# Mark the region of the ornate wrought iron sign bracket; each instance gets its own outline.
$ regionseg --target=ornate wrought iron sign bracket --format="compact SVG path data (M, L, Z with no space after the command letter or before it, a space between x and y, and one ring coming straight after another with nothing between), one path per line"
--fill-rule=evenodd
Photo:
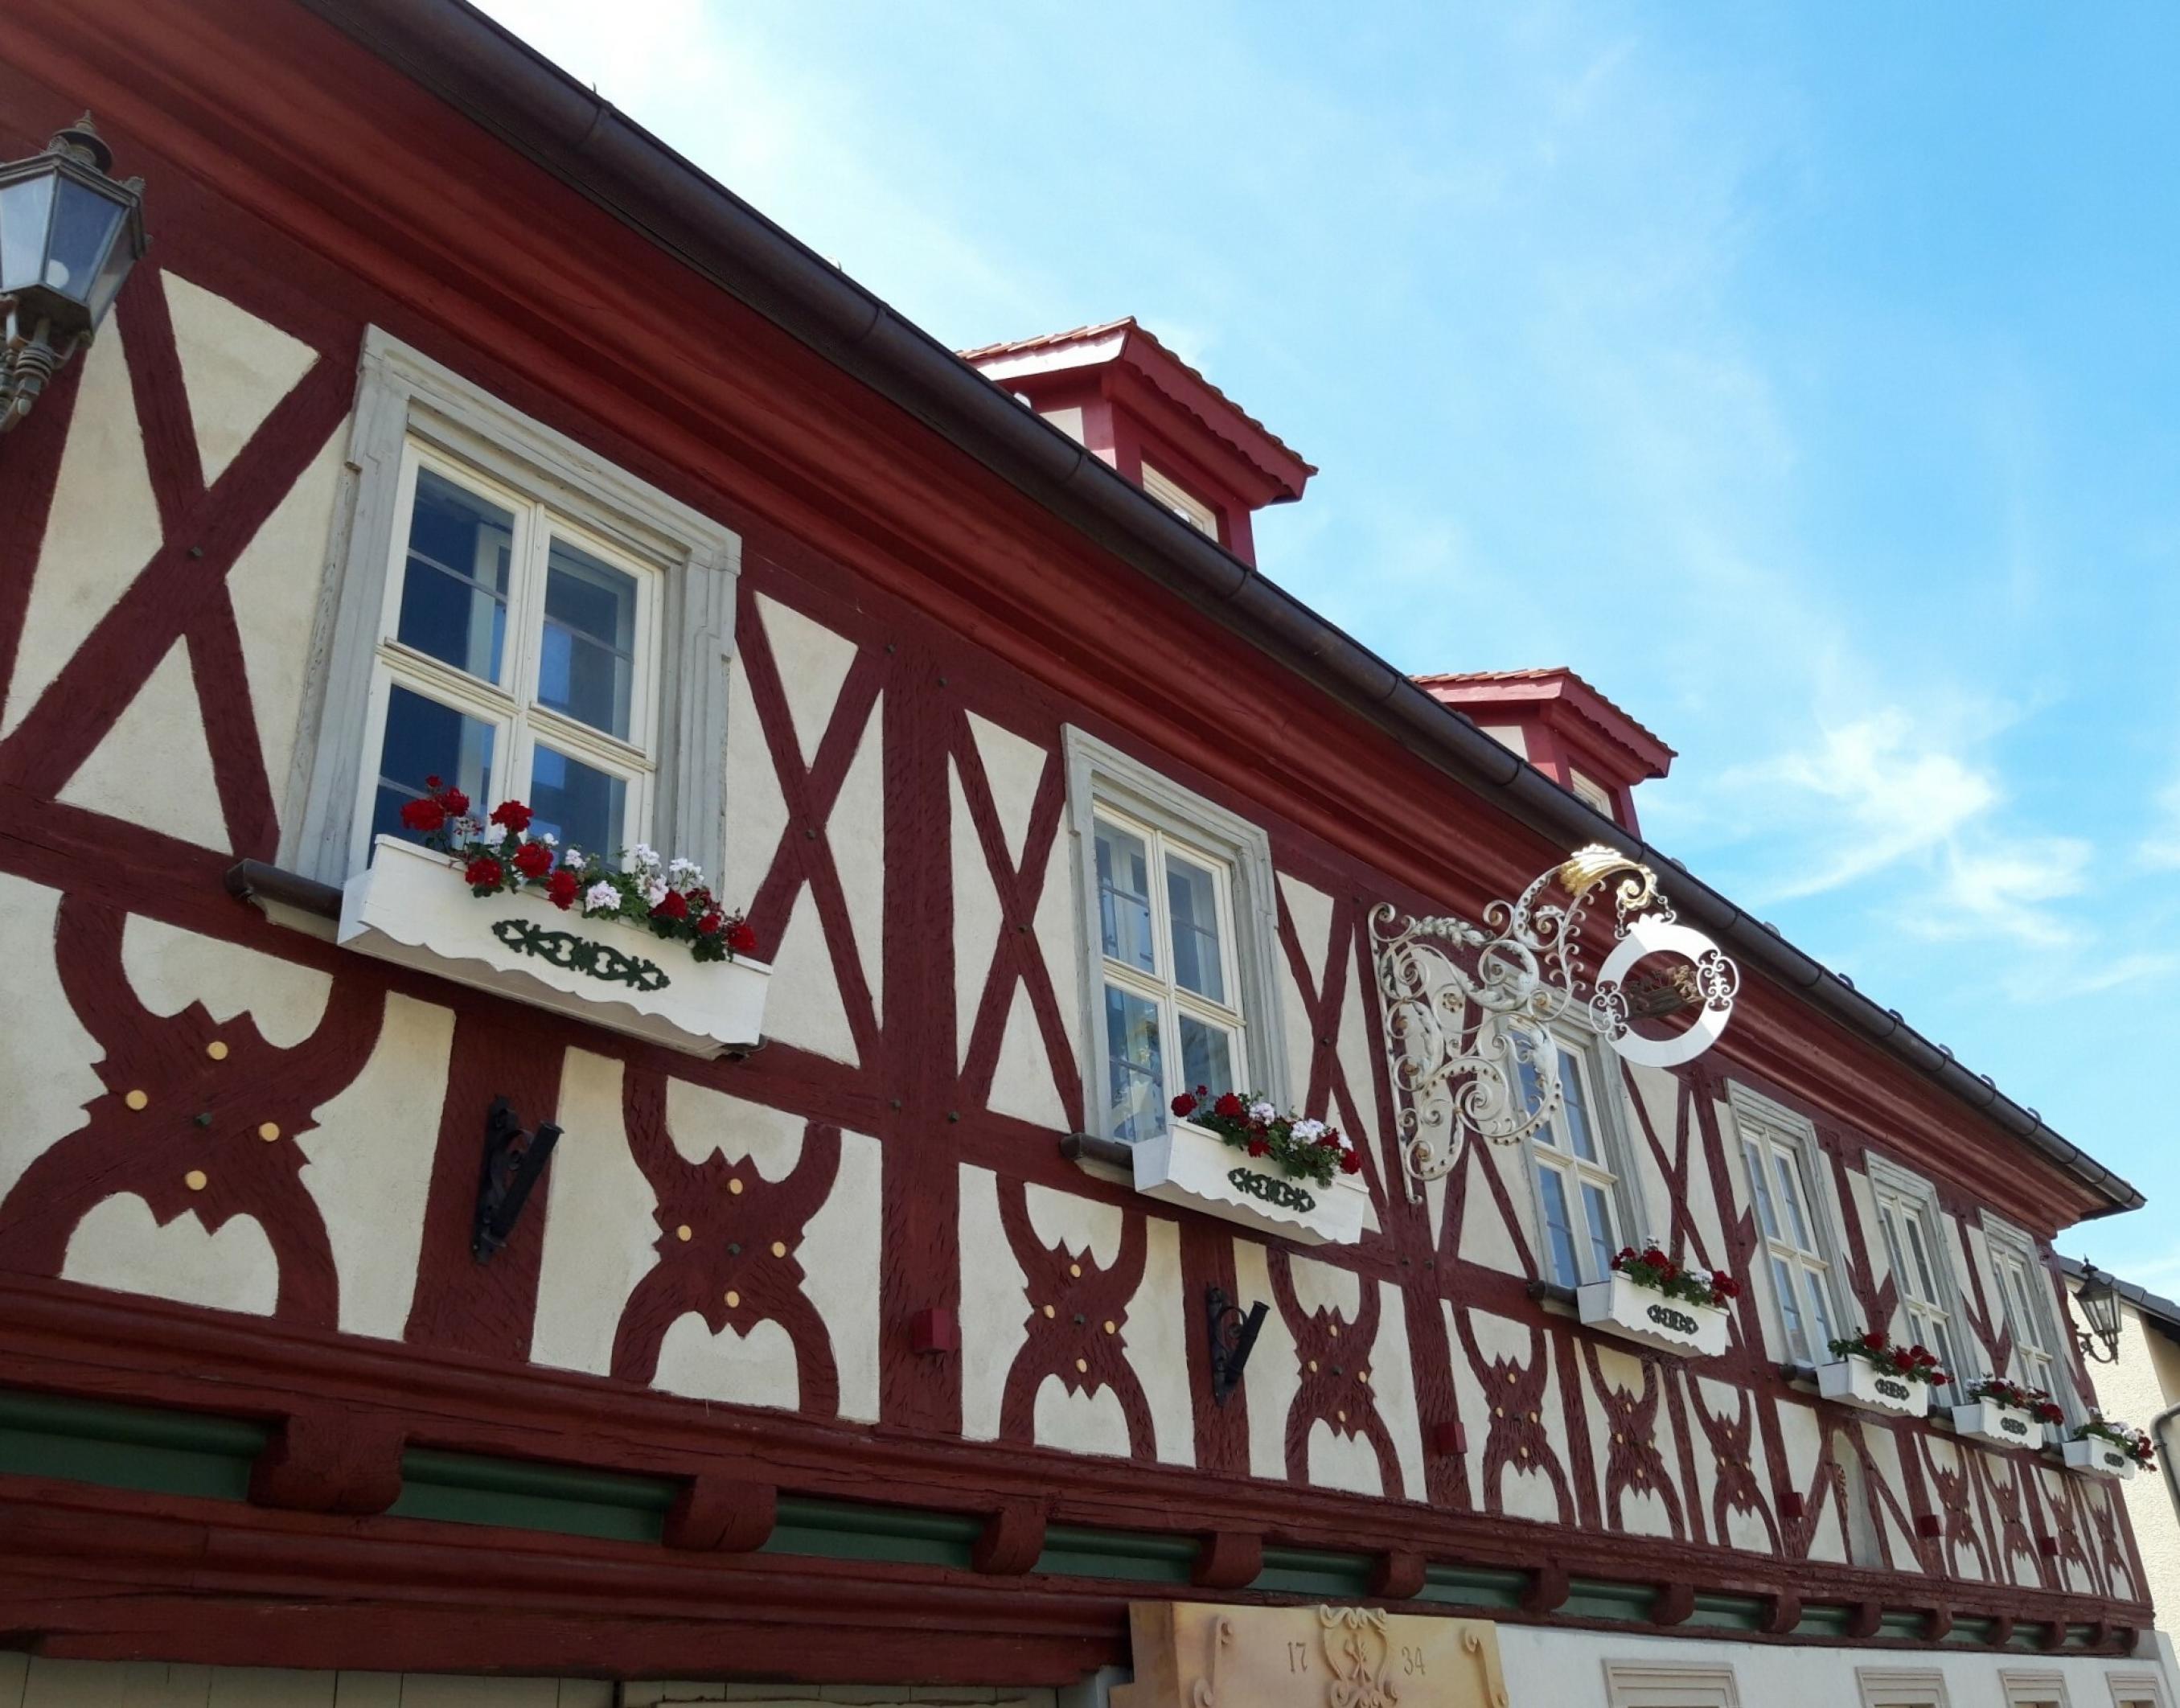
M1207 1287L1206 1306L1213 1399L1222 1407L1239 1383L1269 1307L1263 1301L1257 1302L1245 1316L1219 1286Z
M1606 846L1590 846L1534 879L1516 901L1489 903L1481 926L1454 916L1404 920L1389 903L1371 914L1387 1049L1399 1097L1401 1156L1412 1198L1458 1164L1466 1138L1508 1144L1524 1141L1558 1116L1563 1099L1557 1072L1539 1057L1544 1029L1572 1023L1595 1033L1627 1061L1666 1068L1693 1060L1715 1043L1727 1024L1740 978L1735 963L1704 934L1677 921L1651 869ZM1607 892L1613 906L1612 945L1592 978L1583 966L1583 931L1592 902ZM1635 1030L1634 1021L1692 1008L1695 1017L1683 1031L1661 1038ZM1678 961L1665 974L1638 976L1637 965L1655 955ZM1555 884L1565 900L1545 899Z

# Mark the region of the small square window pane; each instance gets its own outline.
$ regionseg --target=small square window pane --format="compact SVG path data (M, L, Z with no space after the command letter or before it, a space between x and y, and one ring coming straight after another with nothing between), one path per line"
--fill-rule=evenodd
M1179 1030L1182 1056L1183 1077L1188 1088L1206 1087L1214 1097L1228 1090L1241 1090L1235 1082L1232 1061L1232 1035L1225 1028L1185 1014L1180 1017Z
M1148 853L1143 840L1128 832L1101 821L1096 824L1095 847L1104 955L1143 972L1157 971L1149 895Z
M1181 987L1215 1002L1226 1001L1218 910L1217 881L1213 873L1180 856L1170 853L1166 862L1175 982Z
M532 834L549 833L556 836L564 848L572 846L613 861L623 846L627 785L625 780L541 745L534 749L529 804L533 813Z
M1803 1220L1793 1168L1789 1158L1783 1153L1775 1152L1773 1158L1786 1234L1798 1248L1805 1252L1814 1250Z
M553 540L548 556L545 615L539 664L537 697L540 703L621 739L629 736L636 624L637 581L634 576L605 564L564 539Z
M1808 1297L1814 1343L1811 1351L1812 1358L1827 1353L1830 1342L1836 1336L1832 1325L1822 1274L1814 1270L1804 1270L1803 1275Z
M1586 1182L1582 1187L1586 1227L1594 1275L1600 1279L1609 1273L1616 1247L1609 1200L1602 1187Z
M1130 1143L1151 1138L1164 1128L1167 1110L1159 1011L1156 1004L1115 985L1105 986L1105 1010L1110 1130L1115 1137Z
M1539 1168L1538 1176L1550 1279L1562 1286L1573 1287L1580 1284L1581 1277L1576 1237L1565 1185L1558 1168Z
M403 805L426 794L426 778L435 775L467 794L479 815L489 811L493 778L494 727L400 686L393 686L389 694L371 826L372 836L385 834L421 843L423 836L404 827L399 816Z
M1781 1317L1781 1325L1790 1361L1814 1362L1804 1332L1795 1272L1784 1259L1775 1255L1772 1259L1774 1287Z
M400 642L480 679L497 683L501 676L512 554L513 515L427 468L419 468L410 525L407 558L396 632Z
M1572 1057L1562 1050L1557 1053L1559 1077L1564 1100L1564 1117L1570 1141L1576 1154L1587 1161L1596 1162L1598 1157L1585 1092L1579 1070Z

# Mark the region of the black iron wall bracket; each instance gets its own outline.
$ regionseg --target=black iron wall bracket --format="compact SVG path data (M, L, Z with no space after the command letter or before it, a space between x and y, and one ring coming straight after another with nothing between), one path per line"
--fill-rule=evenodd
M1206 1308L1212 1391L1214 1403L1222 1407L1239 1383L1269 1307L1261 1300L1252 1306L1246 1317L1219 1287L1214 1285L1206 1289Z
M562 1132L555 1124L541 1123L533 1133L522 1130L520 1119L504 1097L495 1099L487 1115L483 1164L473 1231L472 1254L479 1264L487 1263L510 1238L531 1190L543 1171Z

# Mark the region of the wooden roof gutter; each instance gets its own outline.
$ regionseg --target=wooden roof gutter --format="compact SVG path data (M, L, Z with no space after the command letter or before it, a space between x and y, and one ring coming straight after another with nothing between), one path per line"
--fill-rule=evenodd
M627 225L929 427L1062 520L1324 689L1416 753L1563 847L1605 842L1652 866L1672 868L1675 908L1752 969L1795 992L1820 1012L1871 1041L2105 1198L2098 1216L2141 1207L2144 1195L1952 1056L1665 856L1583 803L1324 618L1159 504L1080 445L1027 410L939 342L465 0L298 0L302 4Z

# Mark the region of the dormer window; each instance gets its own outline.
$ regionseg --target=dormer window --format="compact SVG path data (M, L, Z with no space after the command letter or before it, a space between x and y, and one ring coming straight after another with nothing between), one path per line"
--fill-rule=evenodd
M1216 541L1219 537L1217 513L1210 507L1147 461L1142 465L1142 483L1146 492L1206 536Z
M1611 795L1603 785L1580 769L1576 769L1570 771L1569 787L1577 796L1605 817L1616 820L1617 816Z

